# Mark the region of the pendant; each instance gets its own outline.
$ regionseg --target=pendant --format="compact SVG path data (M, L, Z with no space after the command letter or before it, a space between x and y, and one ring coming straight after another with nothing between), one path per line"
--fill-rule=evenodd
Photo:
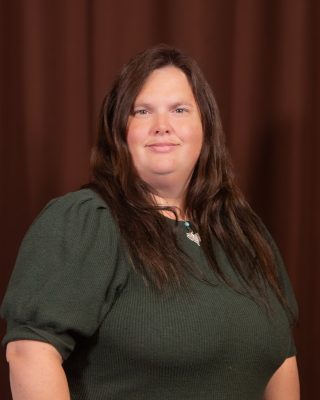
M200 235L198 233L194 233L191 229L191 226L189 221L184 221L184 224L186 228L188 231L186 234L187 238L192 241L196 243L199 247L201 242Z
M201 241L200 237L198 233L194 233L191 231L192 232L187 232L186 234L187 238L194 242L199 246L200 246L200 241Z

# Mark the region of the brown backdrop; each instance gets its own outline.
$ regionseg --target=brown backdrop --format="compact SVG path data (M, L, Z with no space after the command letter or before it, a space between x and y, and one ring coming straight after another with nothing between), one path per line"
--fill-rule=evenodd
M319 398L319 352L320 258L319 242L320 166L319 119L320 69L319 50L320 2L316 0L126 0L0 0L1 56L0 87L1 133L0 137L1 173L1 299L13 266L19 243L29 224L49 199L76 188L88 178L90 149L95 137L97 115L103 95L122 64L136 52L159 42L166 42L182 48L198 60L214 90L220 106L225 129L241 187L276 239L285 259L300 305L300 322L296 331L303 399ZM1 353L0 399L10 399L4 353ZM5 330L2 320L1 336Z

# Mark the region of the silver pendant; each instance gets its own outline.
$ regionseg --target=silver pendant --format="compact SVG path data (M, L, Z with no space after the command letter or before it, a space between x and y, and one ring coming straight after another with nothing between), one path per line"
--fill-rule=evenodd
M192 232L187 232L186 234L187 238L194 242L199 246L201 241L200 237L198 233L195 233L191 231Z
M189 221L185 220L184 223L186 230L187 230L186 235L188 239L194 242L199 246L201 241L200 236L198 233L194 233L191 228L191 223Z

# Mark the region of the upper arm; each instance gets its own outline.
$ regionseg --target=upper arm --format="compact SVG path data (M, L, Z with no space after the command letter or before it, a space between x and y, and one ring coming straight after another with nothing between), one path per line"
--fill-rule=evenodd
M9 364L20 358L31 359L33 358L37 360L46 359L50 359L55 362L62 364L62 358L59 352L55 347L48 343L32 340L16 340L8 343L6 347L6 357Z
M44 400L42 399L52 400L56 399L63 400L70 400L70 396L67 379L62 366L62 357L56 348L49 343L32 340L18 340L7 343L7 358L10 368L10 382L13 400Z
M264 396L264 400L300 400L300 390L298 370L296 356L287 358L279 368L275 372L272 376L267 385L265 391Z

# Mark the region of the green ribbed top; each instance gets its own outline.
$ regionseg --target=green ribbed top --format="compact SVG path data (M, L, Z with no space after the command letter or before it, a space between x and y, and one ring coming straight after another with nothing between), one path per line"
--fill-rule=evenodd
M162 294L145 285L140 275L130 267L117 228L105 203L92 190L84 189L53 200L44 209L31 226L22 243L1 311L9 326L2 343L20 339L33 339L51 343L61 353L73 400L144 400L183 400L187 399L202 400L261 400L268 380L286 358L296 354L286 313L271 293L272 314L268 315L262 306L218 281L209 269L200 246L186 238L186 231L182 221L176 228L173 221L169 220L183 248L214 284L210 285L188 275L188 289L170 290ZM294 296L284 267L277 252L280 277L292 308L296 307ZM220 247L216 245L218 260L225 273L236 283L237 278Z

